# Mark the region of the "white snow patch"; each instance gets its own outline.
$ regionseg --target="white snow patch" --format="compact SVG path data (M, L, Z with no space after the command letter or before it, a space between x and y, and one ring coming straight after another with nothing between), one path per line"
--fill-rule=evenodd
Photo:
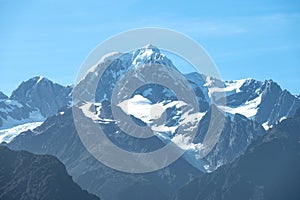
M155 119L159 119L166 109L175 106L178 108L187 104L182 101L173 101L169 103L165 104L164 105L165 102L156 103L154 104L148 99L138 94L131 98L124 101L117 105L127 114L132 115L137 118L148 124L151 124Z
M157 132L158 136L161 136L161 133L169 133L168 136L169 136L173 135L176 131L178 127L179 126L172 126L158 125L160 126L155 125L150 127L152 128L151 129L154 133L155 135Z
M285 116L283 117L281 117L279 121L279 123L288 118Z
M229 93L238 93L242 91L240 89L244 83L250 79L241 79L239 80L229 81L225 81L224 83L224 87L208 87L208 93L210 97L214 93L220 93L224 92ZM208 76L206 80L207 84L205 85L210 86L212 85L212 80Z
M170 140L182 149L185 150L192 150L198 152L202 151L204 148L203 144L201 143L196 143L198 144L192 143L192 140L190 136L186 136L181 134L177 134Z
M181 126L183 129L183 131L192 131L198 127L198 123L202 118L206 112L202 113L192 113L192 109L188 110L184 112L179 109L177 114L181 115L178 121L178 124L173 126L168 126L164 124L160 124L158 125L153 123L155 119L161 118L163 113L165 112L167 108L174 107L178 109L182 107L187 105L185 102L181 101L162 102L158 103L153 103L148 99L140 95L135 95L135 96L122 102L118 106L128 115L132 115L146 123L157 136L163 139L167 139L165 137L169 139L173 136L177 129ZM181 136L176 136L179 137Z
M151 123L152 117L151 119L150 112L151 110L154 105L152 105L150 100L140 95L136 95L132 98L124 101L117 105L126 113L126 114L131 115L142 120L143 122L147 123ZM160 111L163 111L161 108Z
M93 121L97 121L100 120L99 116L95 113L91 111L92 106L94 106L94 104L89 102L90 103L86 103L81 106L80 107L80 108L85 116L93 120Z
M182 149L184 150L188 150L188 149L192 148L191 145L191 138L183 135L182 134L178 134L176 135L170 140Z
M37 84L42 80L45 78L42 76L41 75L36 83Z
M208 76L206 78L206 84L205 82L204 86L208 86L208 87L212 85L213 84L213 80L212 77Z
M28 123L16 126L12 128L1 130L0 131L0 143L4 142L8 143L12 141L16 136L23 132L28 130L32 130L37 127L41 125L44 122L31 122L33 123Z
M227 112L233 114L237 114L235 113L241 114L249 118L255 116L258 110L258 106L260 105L262 97L262 95L261 93L258 97L250 101L248 101L241 105L237 107L221 106L217 106L225 112Z
M105 118L100 118L99 116L101 108L101 103L85 103L84 105L80 106L80 108L85 116L91 119L95 122L103 124L108 124L116 121L111 119ZM93 112L91 108L94 107L95 105L96 111L97 112Z
M270 122L267 121L262 124L263 127L266 131L270 129L271 128L269 124L268 123Z

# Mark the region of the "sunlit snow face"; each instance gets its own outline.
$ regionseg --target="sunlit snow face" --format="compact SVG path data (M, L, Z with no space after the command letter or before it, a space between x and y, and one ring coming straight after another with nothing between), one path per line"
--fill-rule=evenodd
M154 105L153 105L149 112L150 118L155 119L156 119L160 118L162 114L165 110L163 106L164 105L156 104Z
M153 103L148 99L140 95L134 95L134 97L124 101L117 105L128 115L132 115L137 118L150 125L153 124L153 121L162 117L167 108L175 107L179 109L181 107L187 104L181 101L173 101L168 103L166 102Z
M153 110L153 107L160 107L159 104L152 104L150 100L140 95L136 95L132 98L124 101L117 105L128 115L132 115L135 117L140 119L144 122L148 124L149 124L152 122L153 118L153 116L151 116L150 111ZM156 112L156 113L158 116L155 117L159 118L162 113ZM165 110L161 110L162 112Z
M125 100L118 104L118 105L127 115L131 115L141 120L145 123L149 125L154 125L157 120L161 122L166 122L166 110L169 108L174 107L177 109L185 103L181 102L182 105L179 105L180 101L176 101L177 99L174 93L169 89L161 85L157 84L146 84L135 91L131 98Z

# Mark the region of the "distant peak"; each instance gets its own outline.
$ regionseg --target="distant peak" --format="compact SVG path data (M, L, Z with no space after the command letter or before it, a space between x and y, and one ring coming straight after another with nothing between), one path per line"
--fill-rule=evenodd
M30 81L35 82L33 83L37 84L43 81L50 81L48 79L43 76L36 76L32 78L27 81L27 82Z
M18 88L13 91L11 97L12 97L17 93L19 92L17 91L26 91L30 89L34 89L33 88L42 86L41 82L42 83L51 83L49 84L53 83L53 82L46 78L42 76L36 76L34 77L33 77L27 80L22 82L18 87Z

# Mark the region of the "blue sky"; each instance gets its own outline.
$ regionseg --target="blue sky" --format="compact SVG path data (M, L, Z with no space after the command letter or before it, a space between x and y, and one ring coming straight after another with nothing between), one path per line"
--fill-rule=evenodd
M136 28L149 27L159 27L172 29L186 34L203 46L215 62L223 79L238 79L250 77L260 80L272 79L294 94L300 94L300 5L299 1L284 0L280 1L274 0L232 1L228 0L194 1L141 1L132 0L126 1L24 1L16 2L0 0L0 90L8 95L23 81L40 74L62 84L74 83L79 67L92 49L109 37L124 31Z

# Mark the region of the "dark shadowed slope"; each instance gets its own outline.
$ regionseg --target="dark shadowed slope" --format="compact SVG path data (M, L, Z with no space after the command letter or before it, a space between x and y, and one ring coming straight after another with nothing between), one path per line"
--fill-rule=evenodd
M81 189L77 184L73 182L72 178L68 175L64 166L59 160L52 156L46 155L36 155L23 151L14 151L0 145L0 199L3 200L69 200L97 200L99 198Z

